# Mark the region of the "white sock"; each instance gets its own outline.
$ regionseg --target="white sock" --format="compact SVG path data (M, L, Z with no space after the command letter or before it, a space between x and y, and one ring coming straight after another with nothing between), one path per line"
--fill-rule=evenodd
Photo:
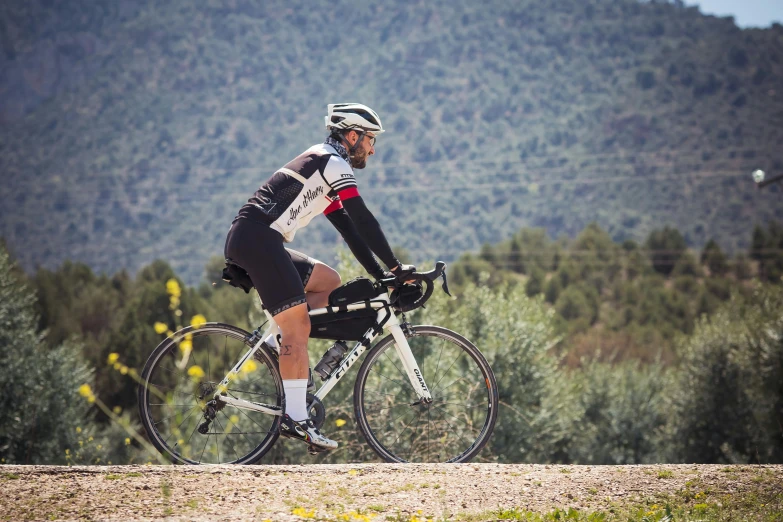
M286 409L285 413L293 420L298 422L309 418L306 401L308 379L284 379L283 384L286 401Z

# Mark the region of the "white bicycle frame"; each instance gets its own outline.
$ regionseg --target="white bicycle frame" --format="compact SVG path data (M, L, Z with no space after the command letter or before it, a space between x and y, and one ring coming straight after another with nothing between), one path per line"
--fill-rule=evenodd
M389 310L389 295L383 294L370 301L369 307L377 311L376 324L380 323L390 315L383 328L393 335L395 342L395 348L413 388L421 400L428 402L432 400L431 395L402 329L398 317ZM253 347L248 350L221 382L218 386L213 398L218 401L243 409L257 411L273 415L283 415L283 410L279 406L254 402L225 395L230 382L235 379L246 362L251 359L260 348L265 339L271 336L274 341L274 347L279 353L278 335L279 329L270 313L265 309L269 326ZM377 335L373 327L365 333L363 340L358 342L313 396L322 401L339 380L346 374L348 370L370 346ZM310 317L344 311L365 310L369 306L363 302L345 306L320 308L309 311Z

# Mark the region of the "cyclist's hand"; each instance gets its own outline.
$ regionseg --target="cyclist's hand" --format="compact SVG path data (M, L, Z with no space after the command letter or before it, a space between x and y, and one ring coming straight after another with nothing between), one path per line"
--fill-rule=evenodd
M415 280L405 278L416 272L416 267L413 265L407 265L401 264L391 269L392 274L395 276L398 282L411 283L415 282Z

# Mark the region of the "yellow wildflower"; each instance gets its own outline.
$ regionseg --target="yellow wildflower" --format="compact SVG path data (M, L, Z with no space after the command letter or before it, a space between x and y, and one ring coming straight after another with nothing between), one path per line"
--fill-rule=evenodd
M107 359L107 361L109 365L113 365L117 362L119 358L119 354L112 352L114 353L110 353Z
M165 323L159 322L155 322L154 325L154 329L157 334L162 334L168 331L168 327Z
M126 437L125 440L125 445L130 445L131 443L131 439L128 437Z
M172 278L167 281L166 284L167 293L173 297L181 297L181 288L177 280Z
M191 320L191 325L196 328L198 328L202 326L207 323L205 316L201 314L196 314L198 315L193 316Z
M196 365L189 367L187 374L190 376L195 380L204 377L205 374L200 366Z
M123 409L119 406L114 406L113 410L112 410L114 414L118 415L121 414L122 410Z
M91 403L95 402L95 397L93 393L89 384L84 384L79 387L78 391L81 396L87 399L87 401Z
M248 359L242 366L240 371L243 373L248 374L253 372L257 370L257 365L254 360L250 359Z
M94 439L91 435L88 439L88 442L92 442Z
M315 509L309 510L299 507L294 509L293 508L292 514L299 517L304 518L314 518L315 516Z
M350 470L349 470L348 474L353 476L357 474L357 470L353 469L352 469Z
M82 428L80 427L76 427L76 431L77 433L81 433L82 432Z
M122 375L126 375L128 372L128 367L124 365L121 365L120 370L119 370Z
M335 422L335 424L338 428L344 426L347 422L346 420L342 419L337 419Z
M187 353L191 351L192 351L193 346L191 340L186 338L187 339L185 339L179 343L179 348L183 353Z

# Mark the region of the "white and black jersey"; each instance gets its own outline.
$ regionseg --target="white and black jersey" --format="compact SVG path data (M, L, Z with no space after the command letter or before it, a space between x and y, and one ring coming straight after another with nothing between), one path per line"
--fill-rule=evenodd
M280 169L263 185L254 194L240 211L238 217L247 217L264 222L283 236L285 242L292 242L297 230L307 225L313 217L326 211L334 202L339 200L338 192L358 187L351 167L330 145L323 143L310 148Z
M377 278L383 277L384 273L373 256L377 255L390 269L399 265L378 223L361 198L347 152L342 144L330 137L323 143L311 147L280 169L265 183L261 186L241 209L234 221L245 219L266 225L280 234L285 242L292 242L297 230L307 225L314 216L324 213L342 236L352 252L368 272Z

